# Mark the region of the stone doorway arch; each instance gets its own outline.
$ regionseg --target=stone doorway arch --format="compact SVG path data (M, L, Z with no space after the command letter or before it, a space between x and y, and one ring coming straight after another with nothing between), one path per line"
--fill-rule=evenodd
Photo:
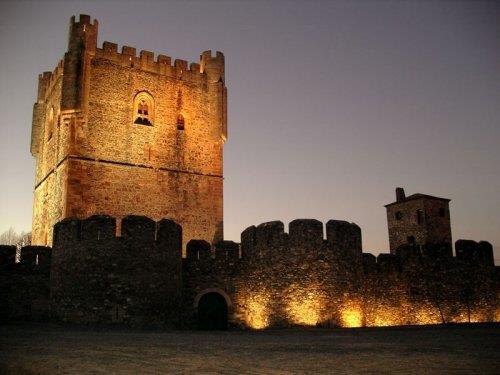
M197 328L203 330L224 330L228 328L228 319L231 302L229 297L223 290L216 288L211 288L206 290L205 290L197 295L194 302L195 311L197 312Z

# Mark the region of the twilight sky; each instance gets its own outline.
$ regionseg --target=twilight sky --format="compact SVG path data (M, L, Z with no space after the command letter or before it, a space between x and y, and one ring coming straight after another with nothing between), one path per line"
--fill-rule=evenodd
M239 240L239 234L247 226L278 219L287 223L295 218L343 219L355 222L362 227L364 252L388 252L388 237L384 204L394 201L394 187L405 187L407 195L418 192L450 198L453 239L466 238L493 242L497 265L500 261L500 3L475 1L206 1L163 2L111 1L73 1L0 2L0 49L3 58L0 67L0 183L0 233L12 226L17 230L30 230L35 159L29 153L32 107L35 100L38 73L53 69L66 50L70 15L87 14L99 20L99 44L109 41L197 62L201 52L210 48L225 53L228 94L229 139L225 147L224 225L226 239Z

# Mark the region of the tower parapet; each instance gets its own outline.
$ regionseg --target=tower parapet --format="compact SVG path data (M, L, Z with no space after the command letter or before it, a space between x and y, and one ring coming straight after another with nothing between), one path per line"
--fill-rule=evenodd
M224 73L224 57L219 51L217 57L205 57L201 54L199 63L191 62L181 59L173 59L169 56L158 54L155 60L155 55L152 51L141 50L138 56L136 47L122 46L121 52L118 52L118 44L105 41L101 48L96 48L95 58L104 61L108 61L126 68L132 68L143 71L195 83L218 83ZM204 61L208 61L208 69L203 68ZM206 52L210 55L210 51Z

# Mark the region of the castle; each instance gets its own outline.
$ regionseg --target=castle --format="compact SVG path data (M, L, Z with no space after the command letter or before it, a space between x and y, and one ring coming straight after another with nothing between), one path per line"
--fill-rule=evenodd
M126 46L118 54L116 44L105 42L102 49L97 48L97 21L81 15L79 21L71 20L68 51L54 72L40 75L37 103L34 108L31 152L37 160L33 228L34 245L21 248L20 262L16 262L16 247L0 246L0 319L52 319L77 323L139 326L219 328L236 327L258 329L273 327L306 326L350 327L500 321L497 299L500 289L499 267L495 267L491 243L458 239L453 255L448 199L419 194L406 197L403 188L396 189L396 202L386 205L391 253L376 256L362 251L361 230L356 224L335 219L325 224L313 219L292 220L286 233L284 224L277 220L244 229L240 243L222 240L222 147L227 137L226 96L223 55L204 52L198 65L178 60L171 67L170 58L144 51L137 57L134 49Z
M53 72L46 72L39 76L37 101L34 106L31 145L31 152L36 160L36 167L32 235L32 243L38 245L51 245L53 224L67 217L85 218L97 214L107 214L120 218L131 214L148 216L156 220L167 217L182 225L186 238L198 238L214 243L223 239L223 146L227 136L226 104L227 98L224 70L224 56L218 51L214 57L210 51L202 52L199 64L177 59L172 65L170 56L158 55L156 61L152 52L142 50L137 57L135 48L124 46L119 54L115 43L104 42L102 48L97 48L98 22L83 14L77 22L73 16L70 22L68 49L61 61Z

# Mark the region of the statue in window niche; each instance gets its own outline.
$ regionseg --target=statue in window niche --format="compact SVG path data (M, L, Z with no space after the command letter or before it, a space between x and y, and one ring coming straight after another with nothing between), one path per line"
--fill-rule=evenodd
M135 124L152 126L153 125L150 119L149 105L146 99L143 98L138 101L137 105L136 118L134 122Z

